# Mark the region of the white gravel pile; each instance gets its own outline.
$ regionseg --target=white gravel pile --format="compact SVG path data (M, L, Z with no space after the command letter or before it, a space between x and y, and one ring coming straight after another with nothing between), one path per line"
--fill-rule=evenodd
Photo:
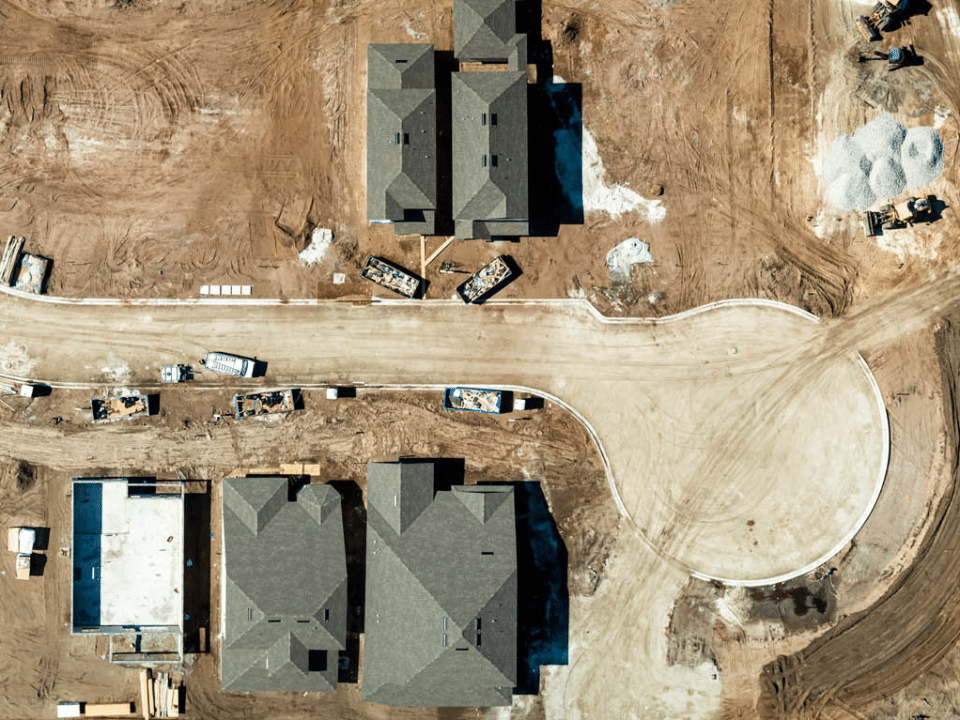
M901 150L901 160L906 179L906 184L910 187L917 187L929 185L943 172L943 152L942 141L936 129L929 127L915 127L907 131Z
M919 127L908 130L891 115L883 114L854 132L852 136L838 136L824 162L823 175L827 185L827 196L830 203L840 209L862 211L870 208L879 200L895 198L907 189L930 185L943 170L942 143L936 129L929 127Z

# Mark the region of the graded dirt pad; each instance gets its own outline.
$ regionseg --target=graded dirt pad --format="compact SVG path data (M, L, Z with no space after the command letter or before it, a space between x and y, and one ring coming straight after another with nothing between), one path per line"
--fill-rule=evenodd
M583 428L564 411L554 407L516 416L517 422L442 411L440 393L371 392L354 399L326 402L320 392L306 398L311 410L289 415L280 421L203 421L186 428L175 414L155 419L160 427L141 422L126 426L54 428L31 420L3 421L1 457L39 459L49 464L37 468L15 459L3 463L0 485L2 527L19 524L51 528L44 575L25 582L12 579L13 555L3 555L0 565L7 575L0 579L4 610L2 628L4 676L23 679L7 686L0 708L1 717L34 718L52 717L56 700L122 701L138 697L136 671L109 664L100 658L106 651L106 640L68 635L70 560L59 552L70 545L69 480L72 476L160 475L214 478L213 498L218 497L218 478L241 467L269 467L296 460L320 465L319 481L335 481L363 489L368 458L391 459L398 455L463 458L464 481L537 482L549 502L567 553L570 596L590 595L603 585L607 553L611 548L618 515L606 486L602 465ZM361 704L357 685L344 684L337 694L221 694L215 654L200 654L183 669L191 718L277 717L382 718L477 717L476 710L455 711L391 708ZM218 546L214 538L211 592L213 623L218 616ZM218 508L215 502L211 528L218 533ZM33 476L32 484L17 479Z
M6 49L0 64L5 181L0 192L0 222L28 238L28 249L54 258L51 292L73 296L196 296L204 284L249 284L259 297L329 297L382 294L358 275L366 255L376 253L418 272L421 243L365 222L365 47L368 42L432 42L443 52L452 44L452 3L442 0L414 6L402 0L169 3L165 2L5 4L0 39ZM705 0L639 5L616 2L542 3L537 66L544 84L553 74L576 86L584 131L596 140L607 184L650 195L662 186L666 218L654 223L643 208L612 215L587 197L583 224L560 225L559 236L512 243L456 242L428 267L428 297L449 297L464 275L440 272L441 262L468 273L503 252L514 256L524 275L503 291L503 297L586 297L609 313L664 315L725 297L754 296L785 300L818 313L839 313L851 303L858 277L886 286L891 278L915 277L934 246L943 264L957 255L935 226L906 231L884 245L862 239L858 218L820 210L823 193L815 167L838 132L851 132L879 108L909 116L918 108L953 107L948 36L939 37L934 22L916 23L900 32L904 41L917 41L930 66L891 74L879 63L858 65L850 52L857 42L851 8L781 1L720 9ZM649 241L655 263L635 268L630 282L613 282L604 261L607 251L630 236ZM297 260L313 227L332 228L335 240L316 265ZM948 159L957 141L953 122L942 128ZM951 194L954 172L949 168L933 190ZM345 284L332 285L334 272L346 273ZM428 241L428 255L442 243L438 238ZM535 167L534 178L555 172Z

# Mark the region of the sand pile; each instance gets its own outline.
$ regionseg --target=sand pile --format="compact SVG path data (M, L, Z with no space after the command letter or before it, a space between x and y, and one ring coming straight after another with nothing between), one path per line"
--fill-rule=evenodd
M908 130L892 116L884 113L854 132L852 136L839 136L833 144L823 166L823 176L827 183L827 196L830 203L842 210L867 210L879 200L893 199L909 188L918 188L932 183L943 170L942 143L936 129L929 127L919 127Z

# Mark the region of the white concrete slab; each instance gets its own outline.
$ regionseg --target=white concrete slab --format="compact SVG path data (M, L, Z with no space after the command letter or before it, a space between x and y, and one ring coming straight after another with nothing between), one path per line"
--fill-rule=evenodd
M104 482L102 498L101 593L101 625L183 626L183 495L145 495L128 497L127 482Z

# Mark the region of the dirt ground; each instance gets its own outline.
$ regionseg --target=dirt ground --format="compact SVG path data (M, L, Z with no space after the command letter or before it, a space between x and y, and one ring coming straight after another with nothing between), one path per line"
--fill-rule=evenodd
M428 267L429 298L448 298L463 274L439 272L441 261L468 271L505 252L524 270L502 297L585 297L606 314L659 316L727 297L765 297L854 322L834 325L836 345L862 351L883 392L891 429L891 464L878 504L863 530L828 564L788 584L749 591L697 581L654 559L633 533L621 533L595 449L580 424L554 407L519 423L438 414L435 396L377 394L328 410L248 426L212 417L230 407L227 390L179 397L158 418L94 428L83 416L89 393L77 390L31 401L0 396L0 456L10 459L0 479L0 524L39 524L52 528L44 577L12 582L13 556L1 558L0 676L24 679L5 688L0 717L51 717L56 699L121 701L136 696L134 673L103 663L104 643L66 634L68 563L64 561L66 492L71 474L176 474L214 480L239 467L303 460L321 463L322 478L362 481L366 459L404 454L465 457L467 478L540 479L569 554L570 664L545 670L542 696L518 698L511 713L516 718L700 717L941 718L959 712L959 503L954 491L959 443L957 293L957 151L960 138L960 2L912 0L909 22L884 39L882 46L914 44L925 64L891 73L879 63L858 64L855 19L866 3L774 2L718 5L701 0L564 0L542 4L542 34L552 51L552 74L582 86L583 127L596 138L607 182L648 194L662 185L665 217L656 223L640 210L619 215L588 209L582 224L561 225L558 236L511 243L456 242ZM59 0L37 3L0 2L0 227L27 238L27 250L52 257L49 292L72 297L195 297L203 284L251 284L256 297L332 297L382 294L358 277L368 253L419 269L421 245L365 223L365 47L368 42L421 41L451 48L450 0L414 4L400 0L237 1ZM947 204L941 221L868 240L855 215L827 205L818 170L836 134L851 132L883 109L909 126L938 124L945 148L944 176L927 189ZM203 654L187 669L188 707L196 717L475 717L477 712L393 711L361 704L355 685L324 699L219 694L214 654ZM654 263L634 268L629 283L610 280L605 252L628 236L649 241ZM313 227L333 228L335 241L317 264L297 260Z

